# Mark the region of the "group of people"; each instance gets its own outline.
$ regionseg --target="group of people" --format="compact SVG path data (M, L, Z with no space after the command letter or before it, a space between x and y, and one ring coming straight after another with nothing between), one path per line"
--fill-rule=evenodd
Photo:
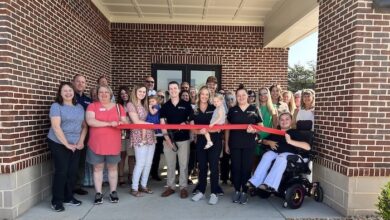
M50 108L51 127L48 136L48 144L51 151L55 169L53 181L51 206L56 211L64 211L64 205L82 205L74 196L74 192L81 195L88 193L80 187L86 185L93 185L96 191L94 204L103 204L102 183L108 181L110 193L108 197L110 202L115 203L119 201L117 186L131 182L130 194L136 197L154 193L148 185L149 175L155 180L161 181L159 174L160 155L164 152L167 168L167 187L160 196L167 197L176 192L176 169L179 173L179 196L184 199L188 197L189 175L193 169L198 169L198 182L192 192L192 201L198 201L204 198L207 184L207 176L210 171L211 192L208 203L214 205L223 193L220 183L232 182L235 192L232 199L234 203L246 204L248 200L248 188L258 187L264 190L277 190L285 167L287 155L310 150L311 137L293 129L312 131L314 127L314 90L308 89L297 92L283 91L279 85L273 85L269 88L263 87L258 90L258 100L255 91L247 90L242 84L234 91L217 90L218 84L217 77L209 76L205 85L198 89L185 82L179 83L175 81L169 82L167 91L155 91L155 82L152 76L147 77L144 83L136 85L132 88L120 87L116 98L108 84L108 80L103 76L98 79L96 88L90 88L90 98L85 94L86 78L78 73L71 82L60 83L55 101ZM181 130L117 129L120 124L183 124L208 125L208 129L192 130ZM258 125L285 130L286 136L273 135L255 130L251 125ZM220 130L217 125L224 124L248 124L247 130ZM124 176L126 159L129 173L127 180ZM272 161L276 161L268 174Z

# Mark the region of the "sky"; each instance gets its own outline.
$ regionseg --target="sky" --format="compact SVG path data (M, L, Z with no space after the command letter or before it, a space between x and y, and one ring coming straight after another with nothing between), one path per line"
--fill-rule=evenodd
M307 66L308 61L314 61L316 64L317 54L318 32L315 32L290 47L289 54L289 58L288 63L290 67L294 66L294 64L299 64Z

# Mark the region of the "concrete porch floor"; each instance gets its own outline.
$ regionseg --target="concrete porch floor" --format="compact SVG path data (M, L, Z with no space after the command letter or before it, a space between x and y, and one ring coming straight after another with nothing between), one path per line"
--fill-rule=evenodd
M102 219L129 219L134 220L143 219L206 219L265 219L269 220L290 219L340 219L342 216L323 203L319 203L310 198L306 197L304 202L301 208L296 210L287 209L282 207L282 199L277 197L272 197L268 199L262 199L258 197L250 197L248 204L244 205L232 203L231 196L233 192L233 188L229 185L222 185L225 192L224 196L220 197L217 205L212 206L208 204L209 188L206 192L207 198L196 202L191 201L191 195L186 199L179 199L179 193L176 193L167 198L160 197L166 181L158 182L150 180L150 186L154 190L154 194L145 196L141 198L135 198L129 194L129 187L118 187L118 192L120 200L117 204L110 203L108 199L108 187L104 187L105 196L103 205L93 206L94 193L94 189L88 187L89 194L85 196L75 196L84 203L79 207L65 206L66 211L58 213L50 209L50 197L35 206L18 218L19 220L44 219L68 220L80 219L84 220L91 219L95 220ZM189 187L189 191L193 189L194 185Z

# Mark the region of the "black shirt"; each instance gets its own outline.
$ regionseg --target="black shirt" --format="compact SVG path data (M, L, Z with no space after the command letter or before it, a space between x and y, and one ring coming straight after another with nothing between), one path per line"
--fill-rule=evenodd
M92 102L91 98L87 97L83 92L81 95L79 93L75 93L75 98L76 96L77 103L82 105L85 111L86 111L87 108L89 104L93 103Z
M278 147L275 151L275 152L280 153L288 152L296 154L304 154L309 152L301 148L294 147L294 146L287 143L284 136L272 134L266 138L264 139L274 141L278 143ZM311 145L313 136L311 131L305 131L293 129L290 129L285 132L290 135L291 139L297 141L305 142Z
M227 116L227 120L228 120L230 124L257 124L263 122L256 107L250 104L244 112L239 106L235 106L229 109ZM247 133L247 130L230 130L229 137L229 148L253 148L257 145L255 139L257 134Z
M188 122L189 117L192 113L193 111L190 103L182 100L179 100L178 104L175 107L172 103L171 99L170 99L164 104L163 104L160 110L160 118L165 120L167 124L180 124L184 122ZM182 141L189 140L190 136L189 134L189 130L175 130L174 133L174 140L171 141Z
M194 111L193 112L190 117L190 121L194 121L194 124L205 125L209 125L211 121L212 116L215 109L215 106L208 104L208 105L205 111L203 112L198 108ZM199 143L206 144L206 140L204 135L200 134L198 134L197 137L197 142ZM210 133L211 136L215 135L215 133Z

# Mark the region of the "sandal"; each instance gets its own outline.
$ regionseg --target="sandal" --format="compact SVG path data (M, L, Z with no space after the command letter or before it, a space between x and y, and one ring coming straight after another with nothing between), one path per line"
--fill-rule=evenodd
M141 192L148 194L153 194L153 191L149 188L145 187L145 188L142 187L138 190Z
M133 190L133 188L130 192L130 194L136 197L143 197L143 194L139 191Z

